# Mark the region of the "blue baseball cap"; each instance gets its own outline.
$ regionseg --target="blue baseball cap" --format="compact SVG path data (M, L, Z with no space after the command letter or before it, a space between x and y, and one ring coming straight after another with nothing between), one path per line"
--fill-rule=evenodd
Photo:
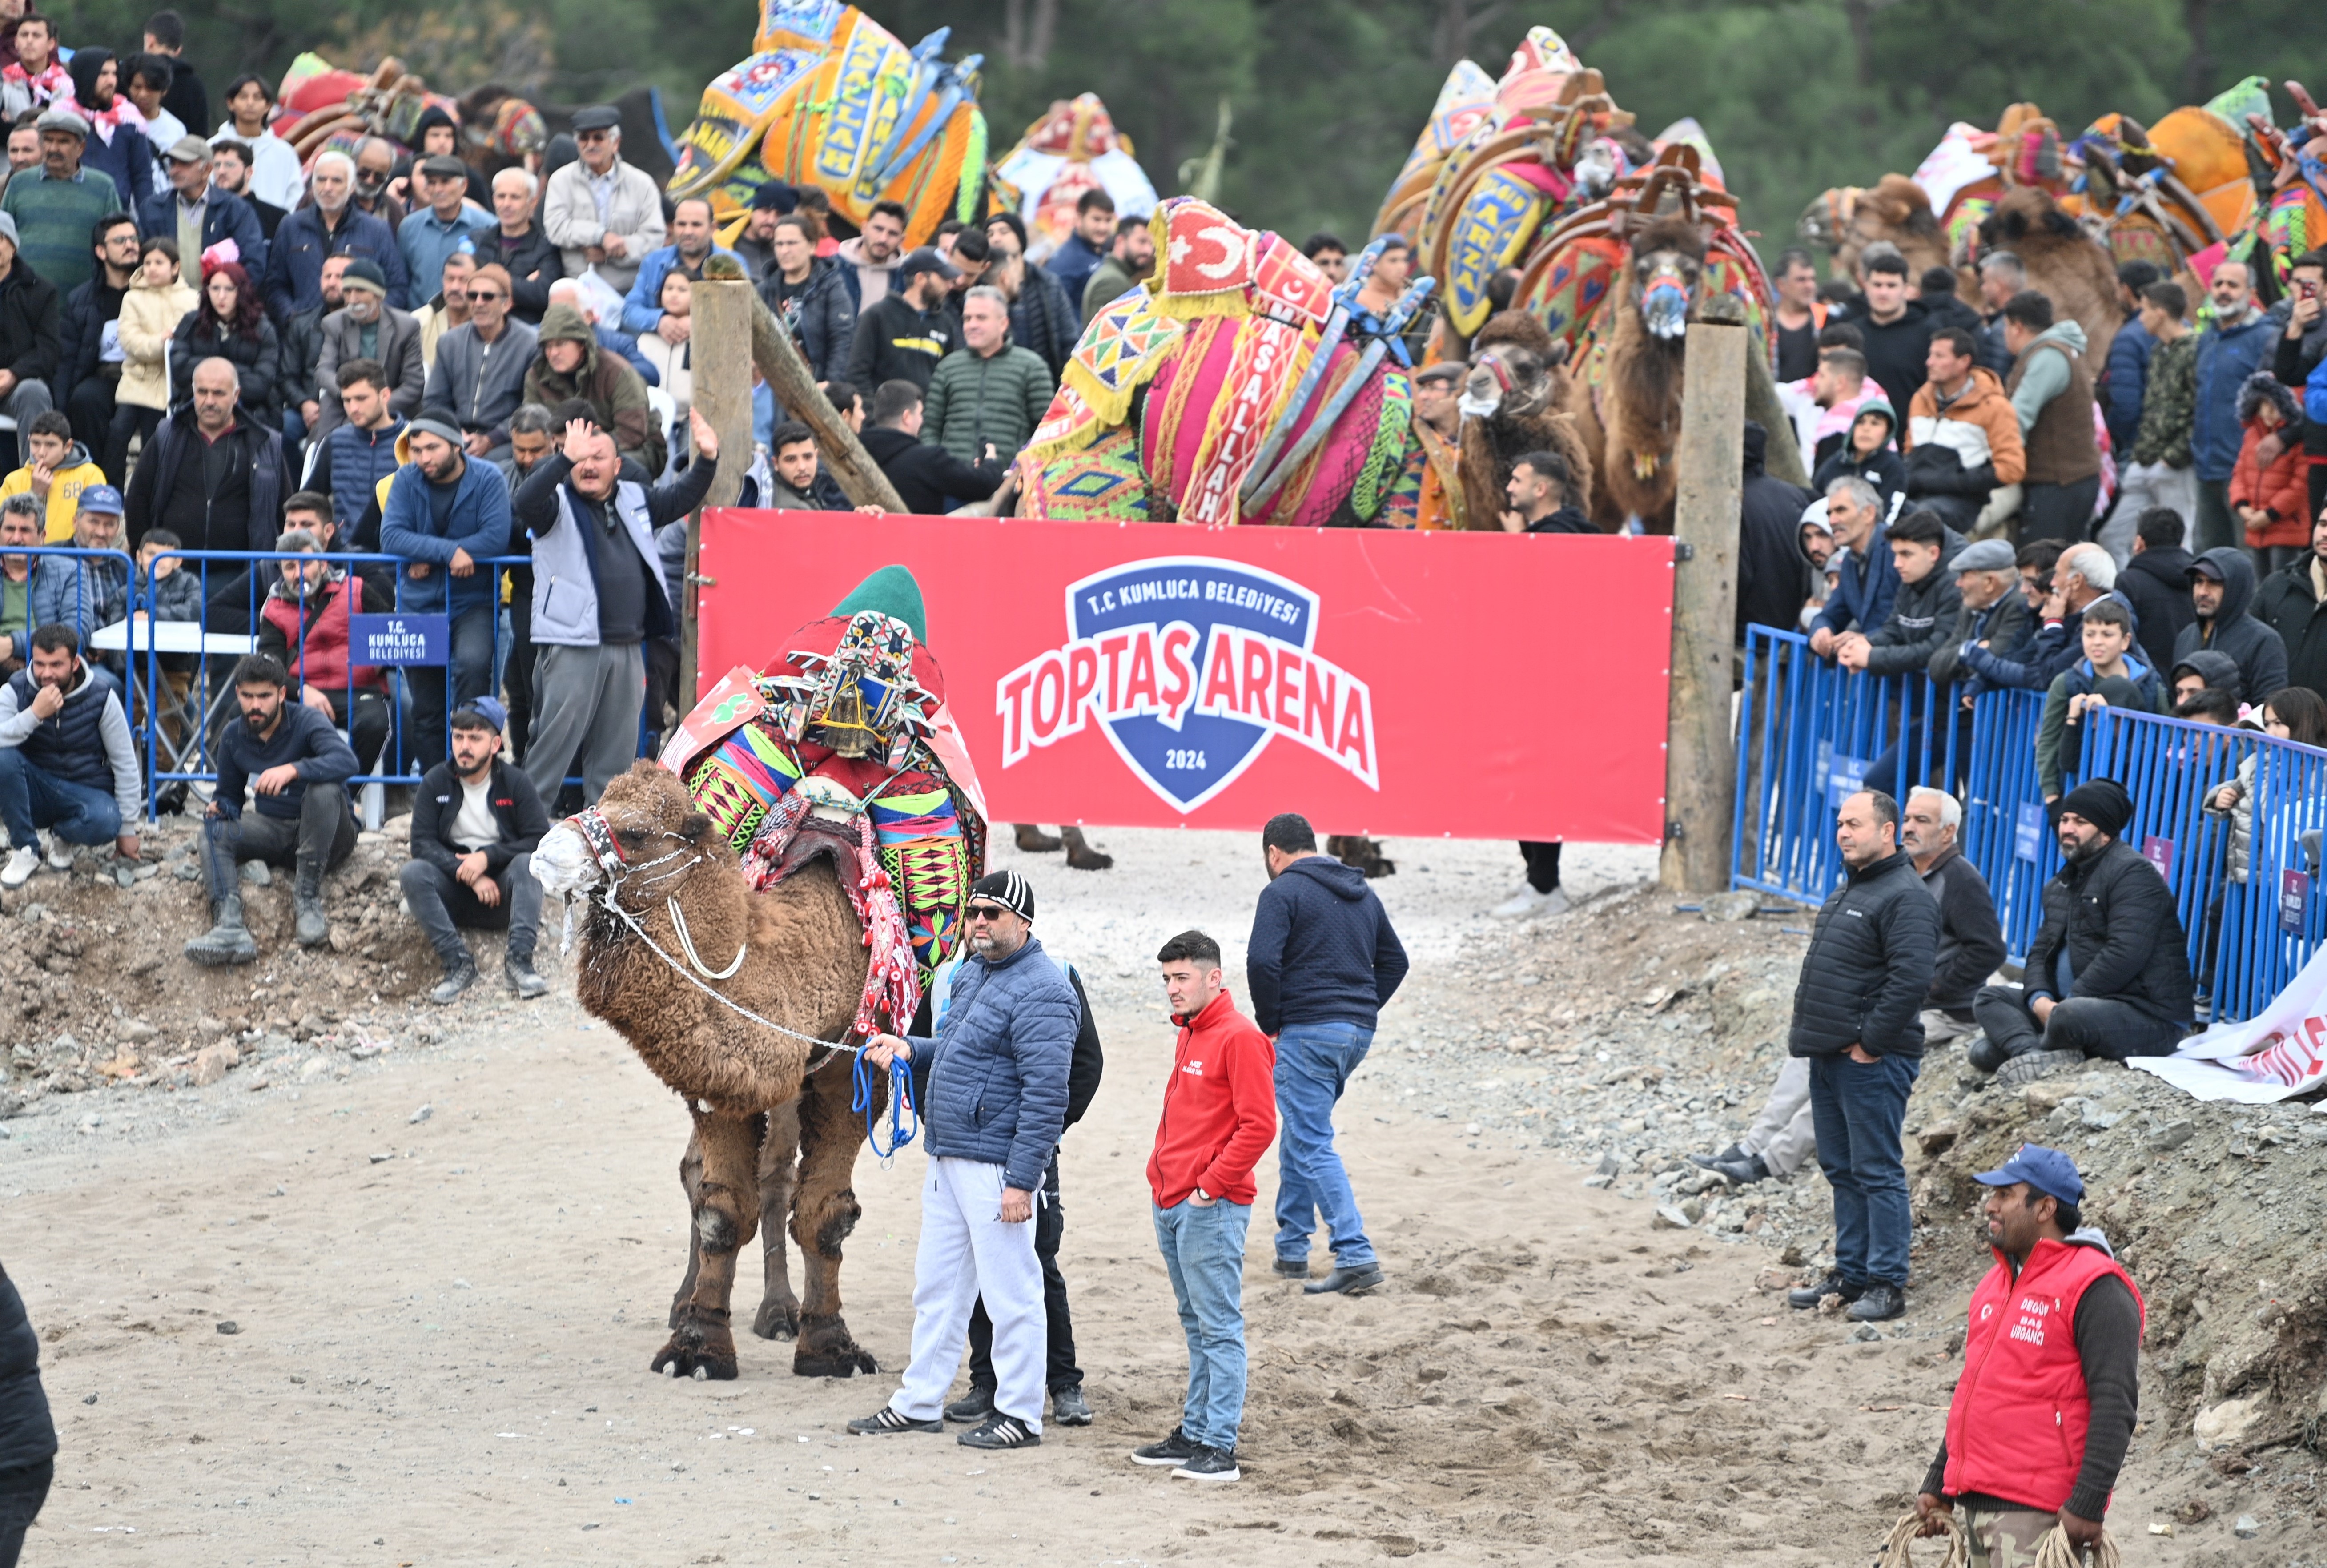
M90 485L80 490L75 502L78 510L121 517L126 514L126 507L121 491L109 485Z
M2074 1162L2065 1153L2045 1146L2024 1143L2010 1160L1996 1170L1974 1175L1974 1181L1995 1188L2025 1182L2033 1190L2070 1206L2081 1205L2085 1189Z

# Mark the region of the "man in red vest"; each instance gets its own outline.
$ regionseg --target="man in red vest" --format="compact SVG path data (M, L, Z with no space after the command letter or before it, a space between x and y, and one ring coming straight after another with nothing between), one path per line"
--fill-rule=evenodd
M2098 1229L2079 1228L2083 1181L2069 1155L2025 1143L2005 1166L1974 1178L1992 1190L1985 1211L1996 1264L1971 1296L1964 1368L1954 1395L1941 1447L1921 1485L1917 1505L1926 1535L1940 1533L1943 1517L1958 1503L1967 1510L1972 1568L2007 1568L2033 1560L2037 1542L2057 1524L2080 1550L2094 1545L2137 1418L2137 1351L2146 1312L2141 1297Z

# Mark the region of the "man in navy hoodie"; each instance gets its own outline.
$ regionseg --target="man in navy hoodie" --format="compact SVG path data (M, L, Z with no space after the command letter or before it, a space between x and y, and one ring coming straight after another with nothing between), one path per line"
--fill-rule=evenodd
M1376 1288L1385 1277L1362 1223L1346 1171L1333 1145L1332 1110L1370 1047L1379 1010L1394 994L1408 968L1406 955L1362 872L1319 853L1311 824L1296 813L1273 817L1263 831L1264 859L1271 881L1257 901L1247 960L1247 977L1256 1023L1276 1041L1275 1078L1279 1116L1280 1175L1276 1209L1276 1271L1284 1276L1307 1279L1310 1239L1320 1218L1331 1231L1334 1266L1327 1276L1305 1284L1306 1293L1358 1293Z

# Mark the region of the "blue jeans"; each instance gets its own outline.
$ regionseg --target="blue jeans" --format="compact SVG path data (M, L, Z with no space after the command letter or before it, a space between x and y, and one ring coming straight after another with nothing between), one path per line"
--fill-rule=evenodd
M1902 1129L1905 1107L1920 1064L1914 1057L1883 1056L1870 1065L1854 1061L1846 1054L1811 1058L1811 1106L1819 1164L1834 1192L1836 1269L1848 1284L1885 1283L1904 1289L1908 1276L1911 1214L1902 1161Z
M1243 1256L1251 1207L1221 1200L1204 1208L1184 1200L1170 1209L1151 1205L1155 1229L1187 1343L1190 1371L1181 1430L1189 1442L1230 1452L1236 1446L1247 1387L1248 1367L1241 1302Z
M1346 1171L1335 1149L1332 1114L1350 1077L1368 1054L1374 1030L1350 1022L1285 1025L1277 1040L1274 1078L1279 1117L1279 1182L1276 1207L1276 1255L1290 1263L1306 1260L1312 1234L1321 1219L1330 1232L1336 1267L1354 1268L1376 1262Z
M22 848L37 844L36 830L46 826L64 842L94 845L110 842L123 831L118 806L111 791L62 779L25 761L18 747L0 748L0 821L5 821L12 846Z

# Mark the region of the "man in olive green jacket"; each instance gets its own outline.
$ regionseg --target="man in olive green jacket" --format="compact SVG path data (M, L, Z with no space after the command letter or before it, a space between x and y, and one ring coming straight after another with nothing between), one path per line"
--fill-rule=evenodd
M985 461L988 444L1005 462L1024 446L1046 411L1055 388L1048 367L1038 355L1010 344L1008 302L998 289L981 285L968 290L962 303L962 347L945 357L932 373L924 401L924 436L962 462L975 465Z

